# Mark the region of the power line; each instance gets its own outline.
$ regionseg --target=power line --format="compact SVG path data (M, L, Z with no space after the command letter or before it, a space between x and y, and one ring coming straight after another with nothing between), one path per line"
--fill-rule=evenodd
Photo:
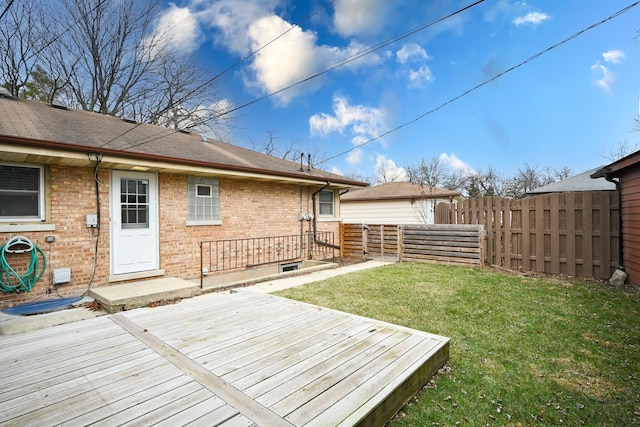
M9 2L3 11L0 15L0 20L2 20L2 19L11 7L15 0L10 0Z
M478 0L458 10L457 10L392 38L382 42L372 47L359 51L340 61L334 63L327 68L323 70L310 75L292 84L282 88L276 91L255 99L237 107L226 111L216 116L216 119L251 105L294 87L318 77L363 57L391 44L417 33L445 20L461 13L485 1L483 0ZM290 29L240 61L235 64L237 65L244 61L288 32L295 27L290 28ZM305 19L306 21L333 2L331 1ZM226 71L215 76L206 83L200 86L200 88L216 79ZM102 145L103 147L122 135L120 135ZM134 148L145 143L131 145L129 148ZM144 143L153 142L151 140ZM228 70L234 66L227 69Z
M66 33L74 27L73 23L72 25L67 26L66 29L59 33L53 38L46 43L38 50L27 58L27 60L39 56L43 51L49 47L59 39ZM97 10L104 3L109 0L99 0L95 7L92 8L80 17L84 19L91 13ZM75 24L78 24L78 21L74 21Z
M218 118L246 107L285 91L334 70L394 43L415 34L443 21L463 12L485 1L479 0L475 2L435 20L424 24L400 35L382 42L379 44L355 53L340 61L335 62L325 69L309 75L294 83L275 91L241 105L225 112L215 117Z
M627 12L640 3L640 0L622 9L610 16L577 32L565 39L541 51L521 62L499 73L494 76L454 97L434 108L420 115L415 118L364 142L356 145L349 149L327 158L317 164L320 165L327 162L384 137L420 120L425 117L462 98L488 84L534 60L546 53L576 38L584 33L601 25Z
M302 23L306 22L335 2L335 0L330 0L302 20L297 23L291 24L291 27L276 37L252 52L206 81L190 91L175 102L175 106L185 101L195 93L214 82L216 80L231 70L244 62L291 31ZM137 123L135 126L101 145L99 148L102 148L119 138L135 129L143 123ZM130 149L153 141L160 138L160 137L138 144L134 140L134 144L123 149ZM173 106L168 106L155 114L155 118L157 118L168 111ZM226 112L216 117L218 118L229 113L230 112ZM176 132L180 131L177 129L172 129Z

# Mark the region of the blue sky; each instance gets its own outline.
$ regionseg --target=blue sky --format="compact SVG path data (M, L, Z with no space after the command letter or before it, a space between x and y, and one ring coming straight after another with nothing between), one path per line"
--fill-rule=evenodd
M440 156L454 167L484 171L490 167L509 177L527 164L535 167L570 168L575 174L610 162L606 157L623 141L634 145L640 138L640 133L633 131L639 109L640 87L639 51L640 5L580 35L433 112L439 106L636 2L631 0L533 0L529 1L487 0L433 25L427 25L476 1L430 0L307 0L179 0L164 3L164 16L157 25L171 30L175 47L194 54L201 67L212 77L259 49L263 48L215 80L220 99L235 108L270 94L382 43L387 45L333 70L232 113L232 126L224 137L225 141L250 148L262 148L272 135L274 143L283 148L295 143L297 148L327 161L321 167L339 173L371 178L378 164L391 171ZM423 26L408 37L397 38Z

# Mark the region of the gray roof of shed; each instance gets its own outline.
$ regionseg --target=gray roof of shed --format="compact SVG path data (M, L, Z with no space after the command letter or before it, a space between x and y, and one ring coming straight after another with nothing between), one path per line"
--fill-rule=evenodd
M359 189L351 190L341 196L339 200L348 202L353 201L378 200L417 199L443 198L461 196L458 192L432 187L422 187L418 185L407 182L392 182L383 184Z
M612 183L603 178L592 179L591 175L601 167L594 168L561 181L542 186L528 192L528 194L538 194L560 192L598 191L615 191L616 189L615 184Z
M363 187L367 184L336 174L319 169L303 167L298 163L271 156L231 144L211 139L205 143L200 136L154 125L134 122L102 114L53 106L45 103L4 96L0 96L0 142L65 150L102 152L110 155L195 166L262 174L307 180L323 183L328 181L345 186Z

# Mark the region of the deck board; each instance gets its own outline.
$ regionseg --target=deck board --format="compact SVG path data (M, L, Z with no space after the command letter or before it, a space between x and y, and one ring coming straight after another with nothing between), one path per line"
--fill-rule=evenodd
M208 295L157 308L142 308L14 336L0 336L0 362L4 368L0 373L0 425L111 425L278 426L382 425L415 393L448 358L448 338L269 295L242 291L231 294Z

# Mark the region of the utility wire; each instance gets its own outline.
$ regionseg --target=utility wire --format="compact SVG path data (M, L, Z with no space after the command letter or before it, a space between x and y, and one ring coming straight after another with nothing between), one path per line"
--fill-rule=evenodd
M282 92L311 80L363 57L396 42L426 29L434 25L461 13L485 1L486 0L477 0L475 2L455 11L392 38L382 42L372 47L359 51L340 61L334 63L327 68L323 70L310 75L292 84L275 91L217 115L215 118L219 118L268 98ZM235 64L239 64L285 34L293 28L282 34L242 60ZM331 1L305 19L305 21L333 2ZM123 135L120 135L100 146L103 147ZM155 140L153 140L127 147L129 149ZM210 83L221 75L222 73L207 81ZM126 133L134 129L130 129Z
M268 46L288 33L301 24L308 21L314 16L322 11L335 2L335 0L330 0L298 23L291 24L291 27L276 37L231 65L211 78L199 85L177 100L173 105L178 105L185 101L190 97L212 83L231 70L249 59ZM138 123L128 130L106 142L102 144L99 148L102 148L135 129L143 123ZM168 106L155 114L156 119L174 106ZM159 137L143 143L135 144L125 148L125 150L133 148L161 138ZM229 113L230 112L226 112L214 118L218 118ZM174 132L178 132L181 130L173 129ZM168 136L167 134L162 137Z
M2 19L11 7L15 0L10 0L7 5L3 11L0 15L0 20L2 20Z
M59 39L66 33L77 26L73 24L78 24L78 21L74 21L74 22L66 27L66 29L59 33L45 44L38 50L27 58L27 60L36 57L42 53L46 49L49 47ZM96 10L101 7L103 3L107 2L109 0L99 0L95 7L94 7L82 16L83 19L88 15Z
M546 53L576 38L584 33L597 27L627 12L638 5L640 1L638 1L622 9L610 16L577 32L565 39L541 51L521 62L499 73L494 76L454 97L434 108L420 115L415 118L364 142L356 145L349 149L327 158L317 164L321 165L327 162L384 137L420 120L425 117L464 97L488 84L534 60Z
M246 107L268 98L306 82L336 69L392 44L426 29L430 27L465 11L485 1L479 0L453 12L415 28L407 32L374 46L355 53L340 61L334 63L325 69L309 75L294 83L255 99L225 112L215 117L218 118Z

